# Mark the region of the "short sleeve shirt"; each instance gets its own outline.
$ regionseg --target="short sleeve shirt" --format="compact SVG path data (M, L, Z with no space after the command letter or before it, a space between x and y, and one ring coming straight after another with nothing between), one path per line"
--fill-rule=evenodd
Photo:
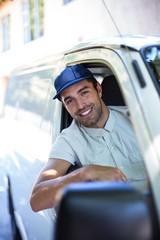
M138 144L130 121L127 115L127 109L123 107L119 107L115 108L109 108L109 117L104 127L105 128L87 128L73 120L71 126L63 130L53 144L50 153L49 158L62 159L68 161L72 164L79 163L83 166L89 164L94 164L104 166L109 166L119 168L126 176L129 182L130 182L136 187L141 190L146 190L146 172L144 162L142 158Z

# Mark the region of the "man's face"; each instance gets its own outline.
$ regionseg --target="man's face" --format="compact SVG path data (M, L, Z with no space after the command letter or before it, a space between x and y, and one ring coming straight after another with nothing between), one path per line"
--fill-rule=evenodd
M87 127L94 128L99 127L102 117L102 103L101 99L102 91L101 86L98 82L96 89L94 88L93 83L86 80L84 80L74 84L62 91L61 95L61 99L65 107L70 114L74 119L82 124Z

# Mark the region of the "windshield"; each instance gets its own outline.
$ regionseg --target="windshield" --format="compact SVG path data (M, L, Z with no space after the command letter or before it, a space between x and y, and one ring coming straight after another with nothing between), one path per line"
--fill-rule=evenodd
M152 47L148 47L143 50L143 55L145 59L145 61L146 61L149 68L149 70L151 74L154 78L156 82L156 86L158 87L158 91L160 92L160 46L150 46Z

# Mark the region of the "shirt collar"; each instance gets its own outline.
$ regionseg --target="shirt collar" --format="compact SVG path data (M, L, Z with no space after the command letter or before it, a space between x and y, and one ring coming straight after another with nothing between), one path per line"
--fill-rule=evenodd
M104 127L104 129L110 132L113 130L115 123L116 119L115 115L114 115L112 110L110 108L109 110L109 117Z

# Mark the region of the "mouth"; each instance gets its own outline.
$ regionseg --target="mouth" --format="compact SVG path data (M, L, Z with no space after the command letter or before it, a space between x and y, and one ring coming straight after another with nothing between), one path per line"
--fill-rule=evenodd
M89 114L92 110L91 108L81 113L80 116L85 116Z
M89 119L87 118L91 117L93 111L93 107L88 108L86 111L86 109L80 112L79 113L79 117L82 119Z

